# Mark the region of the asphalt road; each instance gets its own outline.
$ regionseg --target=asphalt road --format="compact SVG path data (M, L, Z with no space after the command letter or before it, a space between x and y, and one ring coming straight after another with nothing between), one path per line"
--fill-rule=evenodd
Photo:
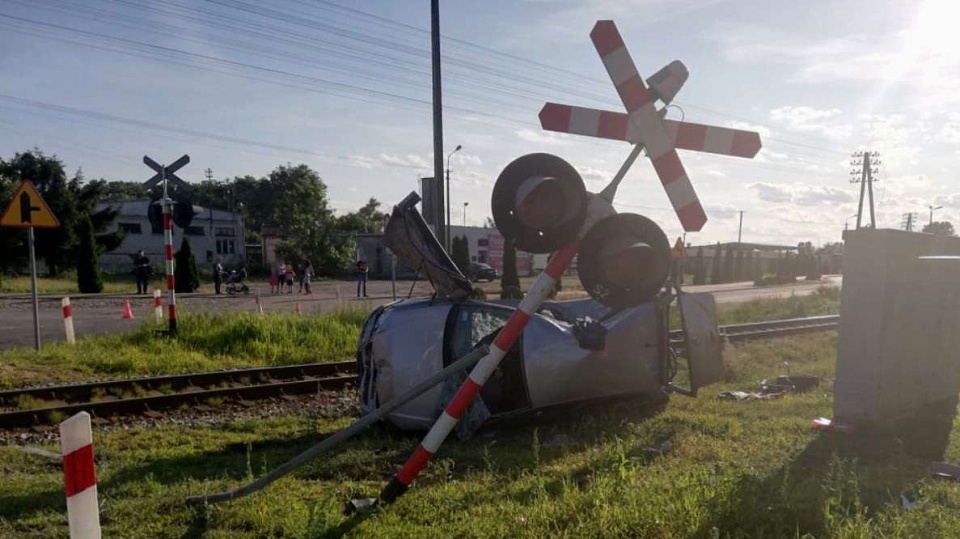
M298 302L304 315L329 312L340 306L360 305L368 309L393 301L392 284L388 281L371 281L368 285L368 298L356 298L356 282L342 281L322 281L313 284L313 294L269 294L269 284L251 284L251 290L260 290L261 303L265 312L293 312ZM142 321L154 317L152 296L124 295L71 295L75 328L78 338L96 334L122 332L138 328ZM0 294L0 350L33 345L33 324L29 294ZM689 292L712 292L719 303L735 303L756 299L811 294L825 282L809 283L801 281L794 285L758 288L746 283L684 287ZM178 296L179 313L204 312L257 312L256 293L248 295L235 296L204 294L190 294ZM61 296L40 296L40 310L41 342L64 341L65 337L60 304ZM397 282L396 290L398 297L406 297L412 289L412 296L427 296L433 291L428 282ZM130 301L135 320L122 319L124 300ZM827 284L840 285L840 276L826 277Z

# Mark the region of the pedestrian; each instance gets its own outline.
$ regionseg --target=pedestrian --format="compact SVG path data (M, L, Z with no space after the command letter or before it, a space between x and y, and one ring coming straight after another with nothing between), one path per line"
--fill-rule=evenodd
M273 293L282 293L283 286L285 278L286 268L284 261L280 260L274 270L274 274L276 277L276 291Z
M296 281L298 285L298 294L303 294L304 281L303 280L303 263L299 262L294 266L295 270L295 275Z
M145 294L148 292L149 284L149 278L151 271L151 264L149 258L145 256L143 250L138 250L136 254L133 258L134 269L134 273L137 285L137 294Z
M270 278L271 294L275 294L279 283L279 280L276 267L271 269Z
M215 261L213 268L213 280L215 288L215 294L221 294L221 287L224 269L219 259Z
M363 297L369 297L367 294L366 286L368 278L368 272L369 270L367 262L363 260L358 260L356 264L355 271L357 275L357 298L361 297L361 286L362 288L362 293Z
M292 294L293 285L294 281L294 271L292 267L286 265L284 274L285 278L285 282L287 286L288 291L287 292L288 294ZM281 286L282 289L282 283Z
M305 260L302 265L302 285L305 290L305 294L312 294L311 287L311 265L309 260Z

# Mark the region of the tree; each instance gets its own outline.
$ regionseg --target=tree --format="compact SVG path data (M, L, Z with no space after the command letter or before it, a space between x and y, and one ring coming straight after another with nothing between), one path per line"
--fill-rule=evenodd
M77 256L77 276L78 288L81 293L98 293L103 291L103 283L98 264L99 253L95 238L91 221L89 216L84 216L80 221L80 226L77 232L79 236L79 244Z
M309 259L319 275L335 275L345 270L352 257L352 246L351 235L340 232L337 219L328 206L325 185L317 173L305 164L294 166L281 166L271 172L268 181L273 200L271 223L279 227L286 238L277 248L277 254L289 260ZM296 258L287 258L293 254Z
M706 284L706 266L704 258L703 248L702 246L698 248L694 264L694 270L693 285L701 285Z
M955 236L956 234L952 223L945 221L935 221L924 226L922 232L927 233L944 236Z
M462 273L467 274L469 270L470 262L469 243L466 236L460 237L455 236L452 240L452 248L451 257L453 261L461 271Z
M503 257L503 272L501 280L501 299L522 299L523 295L520 285L516 261L516 250L512 238L504 238Z
M200 285L199 272L197 268L195 259L193 255L189 238L185 236L182 241L180 249L175 253L175 291L178 293L187 293L196 291Z
M710 280L711 284L717 284L721 282L722 276L722 265L721 267L722 259L722 248L721 243L717 242L711 268L711 273Z
M57 275L65 269L76 265L78 252L80 223L85 216L89 216L99 248L108 250L118 247L122 240L122 233L117 232L106 234L102 232L116 219L117 211L108 207L98 211L96 207L101 197L103 186L100 182L92 182L85 185L82 171L78 170L72 178L68 180L62 162L55 156L46 156L39 148L23 153L18 153L9 161L0 161L0 185L6 186L0 189L6 191L12 185L14 189L22 180L31 180L60 223L57 229L36 229L36 255L43 259L50 274ZM18 248L18 242L6 231L0 231L0 245Z
M762 283L764 276L763 266L759 251L756 251L753 258L753 277L754 283L758 285Z
M355 212L348 213L338 218L338 227L341 232L346 233L375 233L382 232L384 221L387 215L379 210L381 203L374 198L371 197L365 205Z

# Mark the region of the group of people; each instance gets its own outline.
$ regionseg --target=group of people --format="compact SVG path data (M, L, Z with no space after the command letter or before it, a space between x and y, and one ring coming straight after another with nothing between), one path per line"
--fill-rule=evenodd
M271 287L271 293L275 294L279 293L283 293L285 285L288 294L292 294L295 279L299 286L299 293L306 294L312 294L311 285L312 269L309 261L305 260L289 267L284 261L279 261L271 273L270 279Z
M311 286L312 268L308 259L291 266L282 261L278 262L270 273L271 294L283 293L285 287L288 294L292 294L294 282L298 282L299 288L298 293L305 294L312 294ZM134 273L137 283L137 294L146 294L148 290L148 283L152 270L149 258L140 250L136 255L132 255L134 266ZM369 271L369 267L366 261L358 260L354 267L354 272L357 277L357 297L368 297L366 287ZM218 259L213 265L213 278L216 294L221 294L221 286L225 273L222 265Z

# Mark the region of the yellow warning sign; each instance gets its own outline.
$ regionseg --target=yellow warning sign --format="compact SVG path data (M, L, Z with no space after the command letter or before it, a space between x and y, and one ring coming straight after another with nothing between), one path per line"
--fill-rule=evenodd
M58 228L60 224L31 181L23 181L10 202L0 217L0 226L5 226L26 228L30 227L45 228Z

